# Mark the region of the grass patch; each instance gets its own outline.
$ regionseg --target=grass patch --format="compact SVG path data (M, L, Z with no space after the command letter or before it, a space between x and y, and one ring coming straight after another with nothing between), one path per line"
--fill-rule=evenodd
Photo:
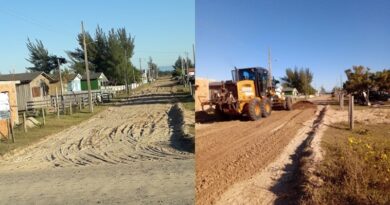
M190 95L188 96L183 98L179 98L179 100L182 105L182 106L186 111L195 113L195 103L194 98ZM195 136L195 124L190 124L192 125L187 125L188 127L188 132L194 136Z
M318 175L324 182L322 186L309 189L308 199L304 200L304 204L389 204L390 200L390 126L385 124L377 124L367 125L356 123L356 127L354 131L349 131L347 123L338 123L330 126L325 133L322 142L322 146L326 153L324 160L318 168Z
M48 114L46 117L46 125L44 126L33 128L28 129L27 133L24 132L23 126L15 127L14 132L15 139L15 143L12 143L11 139L0 142L0 155L3 155L8 152L17 148L25 147L30 145L45 137L59 132L74 125L78 124L84 121L106 109L108 107L102 106L95 106L92 114L88 112L88 107L80 112L73 113L73 115L61 115L58 120L56 114ZM39 122L43 122L42 117L35 117Z
M185 86L181 84L177 84L179 85L176 85L176 93L186 93L190 94L190 88L189 86Z
M195 102L192 96L188 95L190 96L184 98L180 98L180 101L183 106L183 108L187 110L188 111L196 112L195 111Z

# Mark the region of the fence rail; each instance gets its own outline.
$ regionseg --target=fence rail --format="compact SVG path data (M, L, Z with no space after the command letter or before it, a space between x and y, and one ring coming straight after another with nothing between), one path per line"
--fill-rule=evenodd
M32 113L43 108L50 112L55 112L59 106L60 112L72 106L76 106L84 108L88 103L88 91L82 91L80 92L67 93L62 95L53 95L46 99L42 100L27 101L25 107L25 111ZM92 100L94 104L102 102L109 102L113 97L116 91L92 91Z

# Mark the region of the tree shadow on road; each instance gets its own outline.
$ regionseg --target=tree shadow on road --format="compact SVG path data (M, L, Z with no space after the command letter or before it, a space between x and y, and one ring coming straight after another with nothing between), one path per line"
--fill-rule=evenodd
M172 131L170 139L170 145L174 148L180 151L191 152L189 153L194 153L195 149L195 141L194 136L190 136L190 135L185 133L183 129L184 129L184 121L183 114L181 110L177 104L173 105L175 106L172 106L168 113L169 121L168 119L169 127L170 127Z
M322 122L326 111L326 107L320 111L318 117L314 121L312 125L312 129L306 134L307 136L301 145L298 146L294 153L295 154L290 155L291 163L286 165L283 169L284 173L276 183L271 187L270 191L274 193L277 197L274 204L277 205L290 205L300 204L299 201L304 193L304 185L306 180L305 173L305 167L308 162L308 158L313 154L312 149L308 149L309 146L314 137L319 126Z

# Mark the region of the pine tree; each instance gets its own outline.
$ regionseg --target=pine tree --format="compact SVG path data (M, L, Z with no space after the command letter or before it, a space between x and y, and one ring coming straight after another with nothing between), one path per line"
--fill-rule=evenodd
M48 51L44 46L41 40L36 40L35 44L28 39L27 38L28 41L26 45L30 53L28 59L25 60L29 61L32 65L33 63L33 67L26 68L30 71L41 71L46 73L50 73L50 72L58 67L58 63L57 59L59 60L60 64L64 64L66 63L66 59L61 57L57 57L56 55L50 55Z
M112 84L126 84L133 81L133 79L140 80L140 73L138 70L134 70L134 78L133 75L133 71L134 67L131 62L131 58L134 53L134 37L127 33L126 28L112 29L107 34L98 26L95 32L94 38L88 33L86 33L86 40L88 52L88 62L92 71L104 73ZM72 62L71 68L78 73L84 73L85 69L84 56L83 37L80 33L77 39L79 43L80 47L72 51L67 52Z

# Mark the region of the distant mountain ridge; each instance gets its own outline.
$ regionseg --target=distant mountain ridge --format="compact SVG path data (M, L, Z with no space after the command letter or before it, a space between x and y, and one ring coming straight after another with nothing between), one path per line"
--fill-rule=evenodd
M157 68L161 71L172 71L173 69L173 67L171 66L160 66Z

